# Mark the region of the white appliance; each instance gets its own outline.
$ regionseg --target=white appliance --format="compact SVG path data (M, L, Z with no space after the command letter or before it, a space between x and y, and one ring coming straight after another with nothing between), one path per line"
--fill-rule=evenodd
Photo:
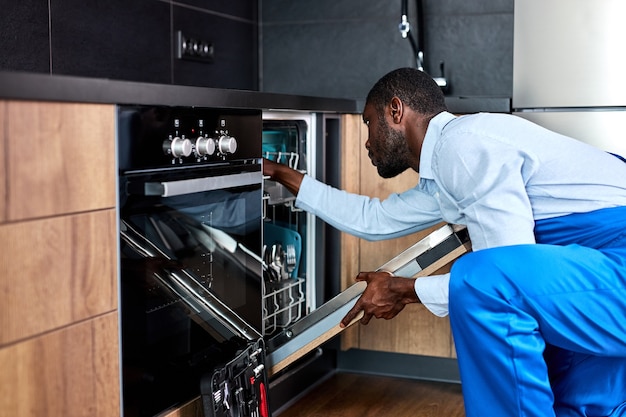
M626 155L626 74L626 55L623 51L626 44L626 0L516 0L514 10L514 63L512 108L514 113L545 127L588 143L610 152Z

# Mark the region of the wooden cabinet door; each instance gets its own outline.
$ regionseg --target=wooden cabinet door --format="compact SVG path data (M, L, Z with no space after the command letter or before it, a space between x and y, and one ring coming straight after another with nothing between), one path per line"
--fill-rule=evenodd
M4 416L34 417L49 416L78 417L111 417L120 415L120 400L118 314L114 312L51 333L0 349L0 413Z
M6 176L12 185L6 189L7 219L11 221L106 208L114 208L116 200L115 183L115 105L60 103L7 101L6 106L5 125Z
M0 225L0 240L4 249L0 252L0 264L4 267L0 279L0 346L49 331L117 309L117 255L116 214L114 208L94 212Z
M415 304L407 306L400 314L390 321L373 319L366 327L359 324L348 330L343 338L342 348L356 347L369 350L447 357L453 356L449 319L433 316L424 306ZM363 123L360 115L344 115L342 122L342 188L347 191L384 199L391 193L404 191L415 186L419 179L418 174L411 170L391 179L382 179L369 159L364 145L367 139L367 128ZM342 284L344 288L352 284L358 272L375 270L391 258L410 246L435 229L434 227L418 233L400 238L375 242L370 242L342 234Z

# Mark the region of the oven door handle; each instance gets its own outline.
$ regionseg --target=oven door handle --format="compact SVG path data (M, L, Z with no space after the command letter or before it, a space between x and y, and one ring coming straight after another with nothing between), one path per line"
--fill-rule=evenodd
M130 193L139 193L146 196L156 196L167 197L183 195L207 191L233 188L237 187L253 185L260 185L263 179L261 172L245 172L235 174L180 180L157 182L144 182L142 187L137 184L128 183L127 190Z

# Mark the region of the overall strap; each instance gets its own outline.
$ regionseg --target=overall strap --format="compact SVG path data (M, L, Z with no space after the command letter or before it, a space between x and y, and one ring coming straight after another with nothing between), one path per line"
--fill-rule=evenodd
M609 152L608 153L610 154L626 163L626 158L625 158L622 156L621 155Z

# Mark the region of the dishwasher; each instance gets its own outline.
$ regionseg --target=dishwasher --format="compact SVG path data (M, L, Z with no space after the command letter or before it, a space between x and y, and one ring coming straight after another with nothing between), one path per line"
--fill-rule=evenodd
M267 348L267 363L274 410L308 388L312 381L320 380L335 367L332 349L321 349L323 345L344 330L339 324L344 315L353 307L365 288L365 282L358 282L342 292L340 286L340 232L308 213L299 210L295 205L295 197L280 184L264 177L263 188L263 226L264 294L263 311L264 337ZM341 120L337 115L286 111L263 112L263 133L262 148L263 158L282 163L335 187L340 187L340 144ZM431 233L379 267L398 276L415 277L429 275L471 249L465 227L443 224Z

